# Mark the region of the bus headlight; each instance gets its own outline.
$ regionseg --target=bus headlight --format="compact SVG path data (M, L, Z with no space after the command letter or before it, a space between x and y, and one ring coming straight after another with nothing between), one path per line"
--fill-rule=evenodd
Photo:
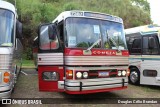
M82 73L81 72L77 72L76 75L76 76L78 79L82 78Z
M122 74L122 72L120 71L118 71L118 76L121 76Z
M83 78L88 78L88 72L83 72Z
M124 69L122 72L122 76L125 76L126 75L126 71Z

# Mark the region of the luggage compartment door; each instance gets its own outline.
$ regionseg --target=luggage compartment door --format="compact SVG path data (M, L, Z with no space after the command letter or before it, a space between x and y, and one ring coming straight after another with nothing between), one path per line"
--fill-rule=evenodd
M63 77L64 77L63 67L57 66L39 66L38 69L39 87L39 90L42 91L55 91L59 92L60 91L64 91Z

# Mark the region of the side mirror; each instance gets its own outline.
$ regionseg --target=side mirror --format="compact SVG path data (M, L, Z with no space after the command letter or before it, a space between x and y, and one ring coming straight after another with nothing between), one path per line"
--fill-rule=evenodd
M16 23L16 38L22 38L22 23L17 20Z
M38 37L38 39L39 43L38 41L40 49L45 50L58 49L59 47L58 33L56 27L57 26L52 23L48 23L50 24L44 24L39 26Z
M50 40L56 40L57 34L56 27L53 25L49 25L48 28L48 35Z
M154 38L153 37L149 37L148 48L150 49L154 49Z

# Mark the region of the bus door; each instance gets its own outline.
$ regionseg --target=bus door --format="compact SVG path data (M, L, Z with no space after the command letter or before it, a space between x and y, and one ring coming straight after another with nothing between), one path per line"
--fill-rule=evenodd
M39 85L39 90L42 91L63 91L64 87L63 82L64 73L64 69L63 64L64 64L63 59L64 61L63 54L63 50L61 45L59 41L59 38L57 28L54 24L44 24L46 25L41 25L39 28L39 35L38 39L39 41L38 58L38 67Z
M157 34L152 34L144 36L143 35L142 42L143 40L142 45L142 57L140 77L140 84L146 84L153 85L160 84L160 81L158 79L158 74L159 76L158 72L160 69L160 65L159 67L160 62L159 51L159 43L158 39Z
M142 39L140 33L135 34L131 35L130 35L129 39L127 43L129 52L130 53L129 62L130 66L134 66L139 68L141 63L141 49L142 51L141 47Z

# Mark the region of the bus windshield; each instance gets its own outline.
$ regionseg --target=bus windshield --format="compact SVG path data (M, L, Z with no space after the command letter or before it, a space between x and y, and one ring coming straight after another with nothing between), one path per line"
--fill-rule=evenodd
M118 49L122 50L127 49L126 46L125 37L123 28L123 24L115 22L111 22L111 21L95 19L87 18L67 18L66 21L66 27L65 25L66 33L66 37L67 35L66 42L66 46L68 47L75 48L79 47L84 48L88 48L92 46L96 41L100 39L101 41L102 42L98 42L93 48L97 48L114 49Z
M14 14L10 11L2 9L0 9L0 46L12 46L13 45L14 35Z

